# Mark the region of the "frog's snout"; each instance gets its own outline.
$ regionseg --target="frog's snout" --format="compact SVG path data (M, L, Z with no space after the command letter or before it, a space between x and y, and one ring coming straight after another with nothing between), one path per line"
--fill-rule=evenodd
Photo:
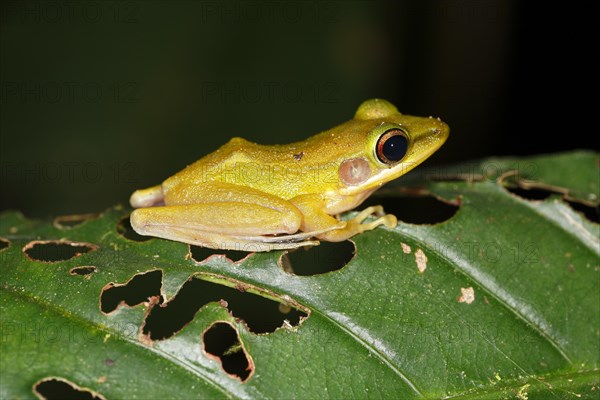
M431 135L439 141L440 141L440 146L445 142L449 135L450 128L449 127L446 123L442 122L438 117L436 120L436 124L432 127L431 131Z

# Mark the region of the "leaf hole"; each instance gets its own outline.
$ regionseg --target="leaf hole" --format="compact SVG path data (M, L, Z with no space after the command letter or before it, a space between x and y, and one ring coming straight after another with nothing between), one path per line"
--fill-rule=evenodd
M162 270L154 270L148 272L140 273L135 275L125 284L108 283L102 290L100 298L100 308L103 313L108 314L113 312L122 306L133 307L146 301L162 303L161 291L162 283Z
M586 219L597 224L600 224L600 205L596 205L595 207L572 200L565 200L568 205L575 211L583 215Z
M85 276L97 272L97 268L94 266L79 266L70 269L69 272L72 275Z
M132 227L130 221L130 217L125 217L118 222L117 227L117 231L120 235L129 240L137 242L144 242L153 238L150 236L143 236L138 234Z
M450 219L455 215L459 208L459 203L455 204L438 198L431 195L420 196L392 197L371 197L362 205L365 207L376 205L382 205L386 213L394 214L400 221L412 224L436 224L444 222Z
M82 388L75 384L63 378L51 377L53 378L45 378L37 382L32 389L34 393L38 398L48 400L62 400L66 399L87 400L104 400L105 398L101 395L86 388Z
M527 200L536 201L542 201L548 198L553 195L559 194L555 191L539 188L524 188L517 186L509 186L505 185L506 190L520 198ZM560 194L562 197L562 192Z
M238 331L230 324L226 322L216 322L203 332L202 338L204 351L209 357L219 361L224 371L229 375L240 380L245 383L254 372L254 364L251 357L247 353L240 340Z
M567 190L558 187L548 186L547 187L542 184L531 181L522 180L512 181L507 179L501 182L503 187L512 194L523 199L533 201L544 201L552 196L559 197L575 211L591 222L600 223L600 205L596 204L592 205L570 198Z
M85 214L80 214L61 216L56 217L53 221L53 226L59 229L64 230L68 230L80 225L89 220L97 218L100 215L96 213L89 213Z
M296 326L308 315L304 312L292 307L287 313L280 312L279 307L282 303L248 292L241 286L236 289L197 278L190 278L182 286L174 297L159 307L153 307L146 318L142 333L152 340L161 340L169 338L192 321L196 313L205 305L212 302L218 302L229 310L235 317L244 320L250 331L259 334L272 332L286 324Z
M253 253L249 252L233 250L227 250L213 249L204 247L189 245L189 253L191 257L195 262L200 263L206 262L208 260L213 257L219 257L224 258L229 261L237 264Z
M0 237L0 251L1 251L9 247L10 246L10 242L9 240L2 237Z
M339 270L349 263L356 253L356 248L353 242L347 240L340 242L322 242L317 246L298 248L285 253L279 258L278 263L283 270L289 273L300 276L310 276L322 274Z
M98 249L98 246L88 243L64 241L32 241L23 247L23 251L31 260L51 263L69 260L94 250Z

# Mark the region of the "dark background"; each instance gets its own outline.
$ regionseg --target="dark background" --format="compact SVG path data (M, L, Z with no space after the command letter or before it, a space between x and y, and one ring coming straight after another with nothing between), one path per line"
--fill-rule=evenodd
M393 101L402 113L439 116L452 127L448 143L428 161L429 166L497 155L525 155L593 147L597 139L596 63L598 24L594 10L584 2L555 3L523 1L404 1L285 1L281 2L159 1L6 1L1 4L0 73L1 84L0 145L0 209L16 208L33 217L98 211L118 203L126 204L133 189L154 185L237 135L261 143L281 143L299 140L351 118L359 103L375 96Z

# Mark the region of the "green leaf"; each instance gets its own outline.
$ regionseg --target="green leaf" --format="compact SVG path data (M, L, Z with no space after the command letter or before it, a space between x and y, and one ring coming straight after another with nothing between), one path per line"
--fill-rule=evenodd
M235 263L221 256L197 262L184 244L157 239L141 242L124 238L117 227L130 211L117 206L74 227L27 219L17 212L4 212L0 218L0 236L10 243L1 252L0 320L2 329L0 398L35 398L31 388L43 379L57 377L107 398L325 398L360 397L387 398L598 398L600 391L600 261L599 226L571 207L575 201L598 207L598 154L588 152L577 152L521 159L492 159L413 176L399 182L413 187L386 191L400 203L405 193L426 193L459 205L456 214L444 222L431 225L401 223L394 229L379 228L355 237L356 255L340 270L302 277L283 270L282 252L252 254ZM174 326L175 334L156 341L143 324L159 311L168 314L179 297L181 303L205 304L188 323L163 322ZM258 334L242 306L255 298L270 300L254 309L262 317L273 314L269 309L272 300L296 309L279 328ZM215 322L231 340L216 356L204 351L206 332L217 332ZM219 359L241 356L250 369L246 381L223 369ZM552 193L545 200L531 201L512 193L505 187L547 189ZM122 303L114 312L102 313L100 303L109 304L106 296L128 291L132 307ZM89 247L57 246L43 241L78 242ZM73 258L48 263L38 259L64 258L65 247ZM320 246L312 249L316 257L328 258ZM291 315L307 315L298 322ZM32 241L41 241L32 251Z

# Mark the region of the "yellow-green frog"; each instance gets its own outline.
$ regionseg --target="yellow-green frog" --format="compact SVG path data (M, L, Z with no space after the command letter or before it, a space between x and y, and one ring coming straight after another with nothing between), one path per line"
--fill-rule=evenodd
M302 141L281 145L260 145L235 137L216 151L207 155L166 180L160 185L134 192L129 200L133 208L138 208L131 213L131 225L137 233L211 248L251 251L267 251L319 244L316 239L328 241L343 241L357 234L384 225L392 229L398 223L395 216L384 213L381 206L368 207L349 221L340 221L336 216L359 205L371 194L385 183L403 175L425 160L445 142L449 134L449 126L435 118L403 115L388 101L371 98L360 105L353 119ZM373 214L378 218L364 222Z

